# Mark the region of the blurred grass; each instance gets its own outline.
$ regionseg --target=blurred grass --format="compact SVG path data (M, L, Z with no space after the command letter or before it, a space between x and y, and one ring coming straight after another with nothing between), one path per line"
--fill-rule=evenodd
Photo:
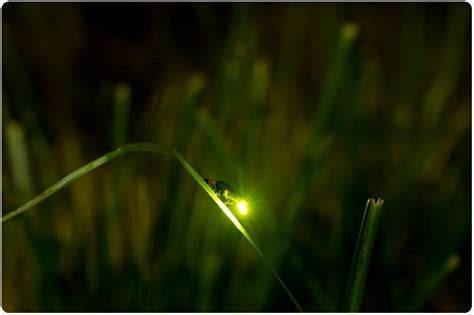
M176 158L186 170L211 197L235 226L242 234L267 266L286 292L299 311L302 312L302 309L281 278L268 261L255 241L242 225L231 210L226 206L206 183L203 179L186 160L181 154L174 149L151 143L130 143L122 146L104 155L72 172L37 196L20 207L2 217L2 223L12 219L33 207L42 201L63 188L70 183L123 154L133 152L150 152L157 153Z
M363 209L359 206L372 194L386 199L359 310L363 311L467 311L471 304L471 212L469 184L471 180L470 13L468 4L220 4L140 4L111 8L90 4L7 4L4 10L3 35L2 138L3 142L2 205L4 214L20 206L65 174L119 145L130 142L154 142L177 148L202 175L227 181L251 202L251 223L241 222L247 230L254 229L256 240L306 311L327 312L340 310ZM210 312L295 311L291 301L241 237L212 208L212 202L200 194L191 178L173 161L130 156L121 163L103 166L92 176L83 177L39 205L28 216L20 216L3 226L3 308L7 311L205 311ZM192 25L193 32L181 25Z

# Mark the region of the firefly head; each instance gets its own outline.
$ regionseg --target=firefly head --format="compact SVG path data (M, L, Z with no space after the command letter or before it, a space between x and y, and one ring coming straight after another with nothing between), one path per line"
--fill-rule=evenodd
M216 184L218 182L214 179L204 179L204 180L215 192L216 188Z

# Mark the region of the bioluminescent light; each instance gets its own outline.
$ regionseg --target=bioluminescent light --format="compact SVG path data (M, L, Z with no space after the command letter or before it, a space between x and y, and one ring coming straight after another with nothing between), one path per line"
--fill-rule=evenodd
M244 201L242 200L238 202L237 206L240 211L243 215L247 215L248 211L247 203Z

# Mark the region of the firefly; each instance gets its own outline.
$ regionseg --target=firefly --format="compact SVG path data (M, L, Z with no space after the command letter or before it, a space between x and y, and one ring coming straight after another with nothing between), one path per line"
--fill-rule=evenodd
M246 215L248 212L248 207L246 201L239 197L234 188L228 184L222 181L214 179L204 179L205 181L222 201L227 205L233 205L235 202L241 214Z

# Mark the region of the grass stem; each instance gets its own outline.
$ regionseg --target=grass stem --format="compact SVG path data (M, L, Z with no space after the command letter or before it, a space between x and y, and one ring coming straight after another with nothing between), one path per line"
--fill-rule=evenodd
M345 312L358 312L360 305L366 280L371 255L381 211L384 201L379 198L376 202L374 199L370 198L367 202L360 229L349 276L346 289L343 307Z

